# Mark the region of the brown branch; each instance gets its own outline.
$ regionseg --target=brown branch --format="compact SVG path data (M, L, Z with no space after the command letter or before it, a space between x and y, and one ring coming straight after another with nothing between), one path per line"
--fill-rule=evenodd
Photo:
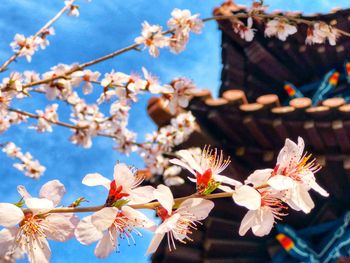
M200 198L209 200L223 198L232 197L234 191L232 192L225 192L217 193L206 195L202 195L194 194L187 196L179 198L174 199L175 205L174 203L174 207L178 207L181 203L190 198ZM106 206L102 205L99 205L101 206L83 207L69 207L55 208L46 213L68 213L89 212L95 212L100 210ZM162 205L158 202L153 202L145 204L129 205L131 208L138 209L151 209L153 210ZM268 187L270 185L264 184L259 186L255 187L256 190ZM27 209L23 209L24 212L28 212L31 210Z
M90 128L88 127L90 126L80 126L74 125L67 123L59 121L53 121L46 119L44 119L48 122L52 124L76 130L81 130ZM29 118L38 119L40 118L40 116L35 114L17 109L12 108L8 108L9 111L15 112L21 115L29 117ZM113 135L104 133L97 133L98 136L110 138L115 139L119 139L118 136ZM139 147L143 147L143 144L145 143L130 142L130 143ZM108 118L105 120L109 120L109 118Z

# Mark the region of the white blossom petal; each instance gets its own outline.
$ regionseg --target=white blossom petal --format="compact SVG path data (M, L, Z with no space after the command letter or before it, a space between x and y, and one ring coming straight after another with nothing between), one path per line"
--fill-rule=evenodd
M156 187L158 188L154 190L154 196L159 202L167 211L169 215L172 213L172 208L174 204L174 199L171 191L169 187L166 186L161 184Z
M199 164L194 158L190 151L186 150L181 150L176 153L182 158L182 159L186 161L191 168L195 171L200 172L198 173L202 173L204 172L202 168L201 168Z
M272 228L273 228L274 222L274 217L272 212L270 208L268 207L264 207L259 210L259 223L253 226L252 225L252 230L255 235L261 237L266 235L270 233Z
M113 236L113 241L111 238L111 232L110 234L108 230L103 236L96 246L94 253L95 253L96 257L101 259L105 258L114 250L116 246L115 242L117 242L118 238L116 234L115 232Z
M261 207L261 195L255 188L245 185L242 186L235 189L237 190L233 193L232 197L236 204L243 206L249 209L250 210L255 210Z
M295 185L296 184L292 178L286 176L280 175L276 175L272 177L266 182L271 186L271 187L279 191L293 188Z
M249 175L245 181L246 184L253 184L255 187L258 186L266 184L269 178L272 175L273 169L259 169L261 170L256 170L251 174Z
M200 198L189 198L180 204L179 209L178 207L177 212L181 214L183 212L189 213L194 215L196 218L196 220L201 220L205 219L213 208L214 207L214 203L212 201Z
M36 237L38 238L32 239L31 243L27 245L28 247L27 246L28 259L30 263L46 263L50 262L51 252L49 245L45 237L41 236Z
M120 163L121 164L116 164L114 168L114 177L116 184L121 186L123 187L123 191L129 191L131 188L134 182L135 178L133 173L126 164Z
M46 218L45 223L49 226L45 229L45 233L47 237L47 238L58 241L63 242L73 237L74 235L74 231L79 221L79 217L78 219L74 214L64 214L54 213L52 214L48 214L50 215Z
M45 198L27 198L26 200L25 198L25 203L30 210L35 214L40 214L48 212L54 208L54 205L52 201Z
M131 190L129 193L129 196L126 198L130 200L129 204L144 204L149 202L155 199L154 194L154 187L150 186L142 186Z
M58 180L52 180L43 185L40 190L39 194L40 198L45 198L50 200L53 201L54 206L57 206L60 202L62 198L65 193L65 188L63 184Z
M155 234L147 250L146 255L150 254L155 252L159 246L165 234L166 233L158 233L160 234Z
M103 233L96 228L92 223L91 220L91 216L87 216L82 219L78 224L75 230L75 235L78 241L83 244L86 245L90 244L99 240L103 237Z
M256 210L249 210L243 218L239 229L239 235L244 236L249 229L253 226L255 219Z
M307 190L300 184L296 184L296 185L291 192L291 199L295 205L301 209L304 213L309 213L314 207L314 203L309 194Z
M88 174L83 178L82 182L84 185L91 186L98 186L102 185L103 186L109 190L110 188L110 183L111 181L105 177L98 173L90 173L92 174Z
M99 231L104 231L110 227L114 222L116 218L117 212L118 214L118 209L114 207L106 207L96 212L92 215L92 217L91 221L94 225Z
M18 207L12 204L8 203L0 203L0 225L1 225L5 227L11 227L17 225L24 217L24 215L21 209Z

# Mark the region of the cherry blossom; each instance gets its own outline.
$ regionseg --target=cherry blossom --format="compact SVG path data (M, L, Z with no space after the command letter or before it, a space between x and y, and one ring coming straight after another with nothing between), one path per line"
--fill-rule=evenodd
M4 78L0 86L1 91L4 92L4 95L8 96L8 99L15 97L21 98L21 92L23 92L23 81L22 76L20 73L16 72L12 72L9 77Z
M266 24L265 35L269 37L274 36L278 37L280 40L285 41L289 35L292 35L297 32L297 28L293 25L286 23L288 22L282 19L276 18L272 20L271 20Z
M170 189L164 185L158 185L157 189L154 191L154 195L161 205L156 209L158 216L162 219L162 223L155 231L155 235L150 244L146 253L149 254L155 252L164 236L167 234L169 250L172 251L171 246L176 250L175 240L185 243L193 240L188 236L192 233L192 229L196 229L196 225L206 218L215 205L212 201L199 198L190 198L181 203L177 209L173 212L174 200Z
M44 112L40 110L37 110L37 113L39 117L37 126L33 127L39 132L46 132L44 131L52 132L52 128L51 123L53 122L57 122L58 120L58 113L57 115L58 104L53 104L46 107Z
M287 139L277 158L277 165L273 170L269 169L259 170L254 173L247 179L246 183L250 183L257 180L261 183L265 182L273 189L279 191L283 191L284 196L283 201L287 203L293 210L301 210L306 213L309 213L314 206L314 204L308 192L311 188L327 198L328 194L323 188L317 184L314 174L320 169L320 166L315 163L315 159L310 161L311 155L304 154L304 143L303 139L299 137L297 145L292 140Z
M53 80L48 83L46 83L41 86L42 90L45 91L46 95L49 100L52 100L56 98L62 98L64 99L68 97L72 92L72 86L70 80L63 78L59 78ZM53 78L57 76L65 75L65 73L71 69L71 66L64 64L59 64L51 68L51 71L44 73L43 76L44 79Z
M68 8L68 15L71 16L78 17L80 13L79 10L79 6L75 5L73 5L73 2L75 1L69 0L65 1L64 2L65 6L69 7Z
M256 189L252 187L247 185L243 185L236 189L232 196L236 204L243 206L249 209L249 210L242 220L239 231L239 234L243 236L251 228L253 232L256 236L263 236L269 234L273 226L276 218L277 219L281 220L281 216L287 215L281 211L286 208L282 203L281 198L282 196L280 192L269 189L256 190Z
M145 89L155 94L160 93L170 93L172 92L172 88L170 86L166 85L160 85L157 78L156 77L151 75L143 66L142 69L144 76L146 82Z
M136 38L135 41L138 44L144 44L146 48L147 46L149 49L149 54L154 57L158 57L159 55L159 49L157 48L163 48L168 46L169 44L169 37L163 35L162 32L162 27L158 25L151 25L147 22L145 21L142 25L142 31L141 36Z
M155 226L153 222L140 212L128 206L124 206L119 209L114 207L106 207L95 213L82 219L79 223L75 231L75 235L78 241L86 245L99 241L94 252L98 258L105 258L114 250L119 251L118 245L119 245L118 238L126 239L129 245L132 243L136 244L133 234L135 234L142 237L142 234L135 228L142 228L152 230Z
M244 25L242 21L237 20L236 24L235 22L233 28L235 33L238 33L242 39L249 42L253 40L255 33L256 29L254 29L252 28L253 24L253 20L250 16L247 20L247 26Z
M36 41L40 46L41 49L45 49L49 44L49 42L47 38L47 36L51 35L55 35L55 31L53 27L51 27L42 31L40 37L38 37Z
M186 9L182 10L175 8L171 13L172 18L170 18L167 24L169 28L175 31L175 35L182 35L187 37L191 31L198 34L201 33L202 29L204 26L204 24L200 18L199 20L199 14L192 15L190 11L191 10Z
M72 81L71 81L73 86L79 86L82 82L84 83L82 88L83 90L83 94L86 95L92 93L93 89L93 87L92 83L97 82L101 74L97 71L94 72L90 70L86 70L82 71L77 71L72 74Z
M168 106L169 109L172 114L175 114L179 106L183 108L185 108L188 106L190 98L196 90L197 88L193 83L191 80L184 78L176 78L178 79L174 79L171 83L172 92L169 94L163 94L163 97L165 101L165 106Z
M195 178L189 178L189 180L196 183L197 192L201 194L209 194L217 188L218 188L224 191L233 191L230 187L226 185L236 186L242 184L235 180L221 174L228 166L231 162L229 158L225 160L222 151L218 152L216 148L213 150L208 146L203 149L200 159L196 158L192 153L187 150L181 150L176 153L182 158L180 159L171 159L170 162L178 165L184 168L190 172ZM225 184L225 186L220 184Z
M8 203L0 203L0 224L13 233L8 239L0 239L0 242L4 242L4 247L11 249L7 253L12 254L17 248L27 254L29 262L50 262L51 253L47 239L63 242L73 237L75 228L78 222L74 214L53 214L49 213L60 201L65 192L65 187L57 180L53 180L48 182L42 186L38 198L31 197L23 186L19 186L18 190L28 208L25 211L15 205ZM2 247L3 243L0 243L0 247Z
M20 171L24 172L25 175L31 178L37 179L42 176L46 169L45 167L40 164L38 160L34 160L31 154L27 152L27 153L23 154L20 148L16 146L13 142L8 142L3 148L3 152L5 152L9 157L16 158L20 161L20 163L16 163L15 162L14 167Z
M335 44L336 46L336 41L339 36L339 35L338 31L331 26L323 22L319 22L314 24L313 27L309 27L307 31L306 44L315 44L313 43L320 44L325 43L327 39L329 43L329 44L334 46Z
M116 164L114 168L114 178L112 181L97 173L87 174L83 179L82 183L88 186L104 186L108 191L109 189L108 197L106 201L106 205L110 206L117 201L124 198L128 201L128 204L137 204L146 203L152 201L154 198L153 192L154 188L151 186L140 186L144 178L139 177L135 174L136 170L132 170L125 164Z
M38 48L38 44L36 40L32 37L30 37L26 38L24 35L20 34L16 34L14 40L10 45L14 52L18 52L19 55L17 56L25 56L28 62L31 62L32 57L37 50Z

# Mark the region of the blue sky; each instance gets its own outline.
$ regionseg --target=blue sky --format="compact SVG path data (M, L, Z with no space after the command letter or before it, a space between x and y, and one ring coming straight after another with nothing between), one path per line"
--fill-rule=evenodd
M108 0L94 0L90 3L79 0L81 14L79 18L65 16L55 24L56 36L50 38L51 45L45 50L37 53L33 58L32 63L28 64L23 58L19 58L17 63L11 65L10 70L33 70L44 72L57 63L85 62L130 44L139 33L144 20L164 26L173 8L188 8L194 13L200 13L202 18L210 16L212 9L220 4L223 0L174 0L170 1L158 0L149 1L133 0L126 1ZM67 205L78 197L83 196L90 200L91 205L99 204L104 201L106 193L103 189L92 189L82 185L81 180L86 173L99 172L108 177L112 176L113 166L117 160L142 168L142 161L135 155L128 157L119 154L112 149L112 141L105 138L95 138L93 147L87 150L74 146L68 140L71 132L57 126L52 134L38 134L22 125L13 127L0 137L0 143L11 140L21 147L23 151L29 151L47 167L45 175L37 182L25 177L11 166L13 162L0 152L0 180L0 202L14 202L18 200L16 186L23 183L33 194L37 193L43 183L58 178L66 185L67 193L63 203ZM163 50L158 60L150 57L146 51L141 53L133 51L91 68L104 73L113 69L127 73L140 71L144 65L149 71L158 76L162 82L167 82L178 76L190 77L200 88L210 88L215 95L220 84L221 59L220 54L220 34L214 21L205 26L204 33L200 35L192 35L190 43L186 51L177 56ZM34 1L24 0L2 0L0 7L1 16L0 21L0 62L5 60L12 54L9 45L16 33L21 33L27 36L35 32L61 8L64 0L38 0ZM52 262L98 262L93 255L94 246L85 247L73 240L67 243L51 242L52 254ZM266 2L272 9L301 10L307 13L329 11L333 6L346 7L346 1L333 0L333 1L318 0L313 1L297 0L291 1L275 0ZM129 129L140 131L138 140L142 141L144 134L155 129L145 110L149 96L145 95L133 109ZM137 239L136 249L123 246L120 254L112 254L105 262L111 262L118 260L125 262L148 262L147 258L143 256L151 236L148 232L142 239ZM35 96L31 99L21 102L19 106L29 111L44 108L47 102L42 96ZM251 1L237 1L248 5ZM68 111L64 109L63 114L67 115Z

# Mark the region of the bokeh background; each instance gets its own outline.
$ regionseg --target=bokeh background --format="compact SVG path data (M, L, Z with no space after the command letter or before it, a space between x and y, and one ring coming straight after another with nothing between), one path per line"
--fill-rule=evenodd
M85 62L131 44L140 32L142 22L146 20L152 23L165 26L172 10L176 7L182 9L188 8L194 13L200 13L202 18L210 16L214 7L220 5L223 0L174 0L170 1L158 0L147 1L137 0L122 1L118 0L94 0L89 3L84 0L78 0L81 14L79 18L64 16L54 24L56 35L49 38L51 44L48 48L35 54L30 65L23 58L19 58L16 63L11 64L10 69L19 71L32 70L42 73L59 63ZM0 202L16 202L19 198L15 187L20 184L25 185L33 195L37 194L42 184L53 179L58 179L65 184L67 192L62 203L67 205L82 195L90 201L89 205L96 205L105 202L106 190L101 188L89 188L80 183L86 173L98 172L111 179L114 165L117 160L142 169L144 162L135 154L128 156L122 155L112 149L113 141L107 138L94 138L92 149L85 149L71 144L68 140L71 132L65 128L55 127L53 133L37 134L35 130L26 129L27 125L14 126L0 137L0 143L11 141L21 147L23 152L28 151L48 169L40 180L35 181L26 177L12 167L13 161L0 152ZM98 70L103 74L113 69L127 73L140 72L143 65L165 84L175 77L182 76L190 78L201 88L208 88L216 95L220 82L221 58L220 40L221 36L214 21L205 25L203 35L191 35L191 39L186 51L177 56L163 49L159 58L155 59L149 56L147 52L132 51L95 66L91 70ZM17 32L27 36L33 34L52 17L63 6L63 0L1 0L0 9L0 62L4 61L12 54L9 44ZM328 12L335 7L350 7L347 0L317 0L313 1L297 0L290 1L280 0L269 0L264 3L270 6L269 10L300 10L306 13L321 12ZM65 243L51 242L52 262L95 262L100 261L93 256L94 245L84 247L74 240ZM143 231L143 237L136 240L136 247L129 247L125 244L121 244L121 252L112 254L104 262L148 262L150 258L143 256L153 235ZM145 134L152 131L156 128L147 115L146 106L150 96L146 94L134 106L131 112L129 128L138 132L138 140L143 141ZM41 95L34 95L33 98L18 103L17 107L33 112L37 109L43 109L49 102ZM69 110L64 104L60 104L61 119L68 120ZM241 4L250 5L251 1L236 1ZM86 99L91 102L96 98L91 96ZM151 211L145 211L150 217L154 216ZM1 77L6 77L10 72L4 72Z

